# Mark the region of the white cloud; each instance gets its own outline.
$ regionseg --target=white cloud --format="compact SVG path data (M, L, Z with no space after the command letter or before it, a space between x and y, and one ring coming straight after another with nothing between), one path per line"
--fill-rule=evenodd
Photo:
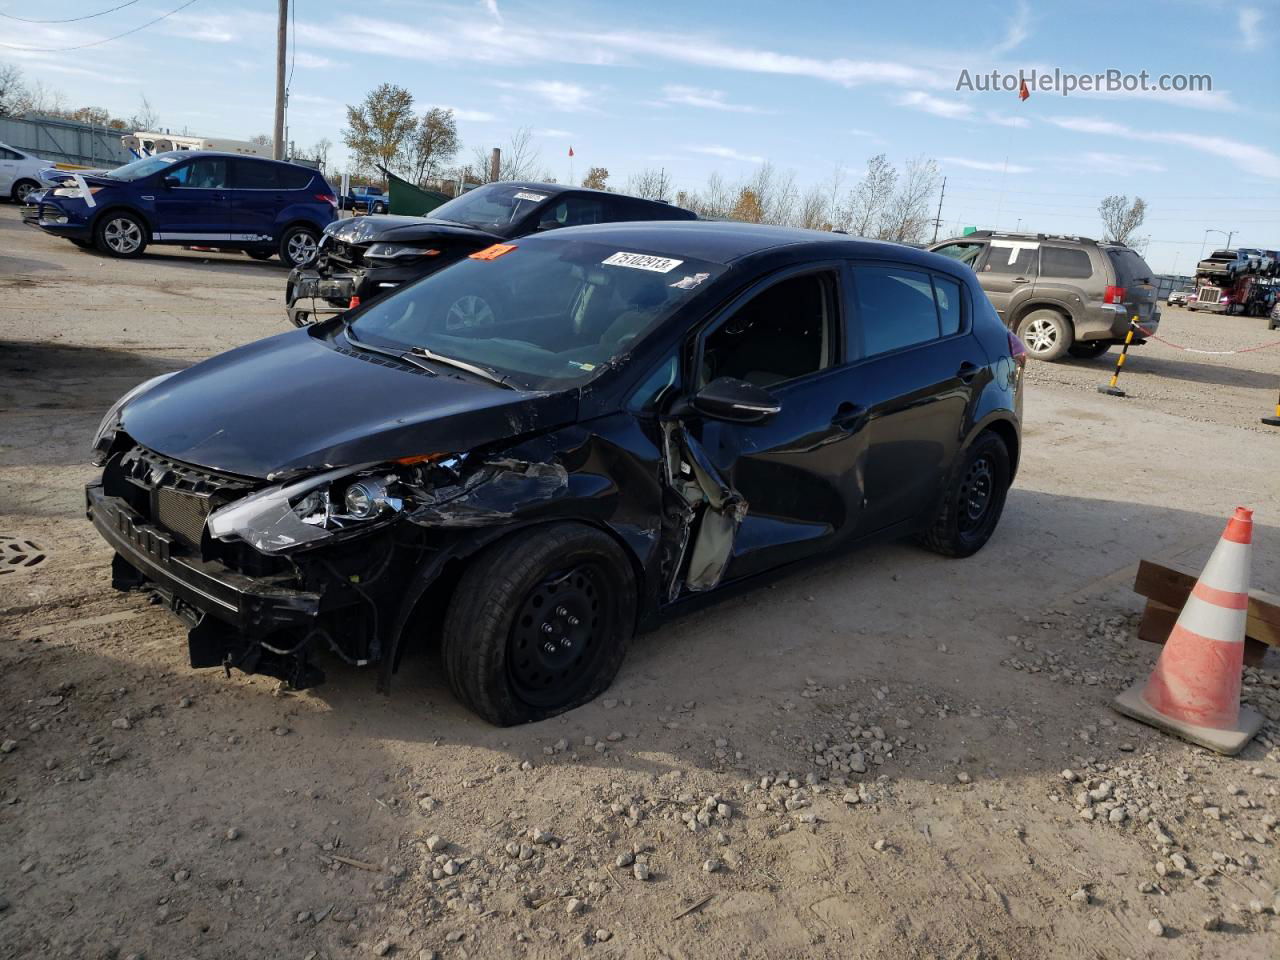
M1261 10L1251 7L1242 7L1238 13L1238 31L1246 49L1255 50L1262 48L1264 39L1261 29L1263 14Z
M707 145L703 146L691 146L687 148L689 152L731 160L754 164L765 163L765 158L761 156L742 153L730 147L717 145Z
M950 119L959 119L971 117L973 111L973 106L958 100L949 100L933 96L922 91L911 91L898 97L896 101L899 105L922 111L937 116Z
M222 14L200 15L175 14L167 19L165 28L168 33L185 38L215 43L231 43L241 39L241 34L238 27L242 25L242 18Z
M1002 172L1014 174L1022 174L1032 172L1034 168L1018 164L990 161L983 161L957 157L944 157L940 159L943 165L956 166L986 172Z
M663 87L663 103L682 105L728 112L745 113L763 113L759 108L746 104L734 104L725 100L725 95L722 91L681 85L668 85Z
M293 60L298 67L309 69L325 69L335 66L334 62L328 58L312 53L305 51L297 51L293 56Z
M596 109L590 102L592 95L591 90L577 84L560 81L545 80L519 83L507 81L495 81L496 86L536 97L544 102L550 108L564 112L575 112L592 111Z
M497 0L482 0L483 5L486 10L500 25L503 21L502 15L498 7Z
M570 131L554 128L538 128L531 131L533 136L550 139L570 139L574 134Z
M444 104L432 104L431 107L451 111L456 119L469 122L482 123L492 122L498 119L496 115L485 111L466 109Z
M1180 145L1196 151L1227 159L1246 172L1257 176L1280 180L1280 155L1268 149L1225 137L1203 134L1136 130L1121 123L1086 117L1050 118L1052 124L1068 130L1099 136L1112 136L1149 142Z
M1030 122L1027 118L1002 114L992 111L988 111L985 115L985 119L990 123L1003 126L1018 128L1026 128L1030 126Z
M876 133L872 131L860 128L850 128L847 132L854 136L867 138L877 140L881 137Z
M1162 165L1144 158L1120 154L1091 151L1069 161L1070 168L1077 171L1084 170L1088 172L1114 176L1127 176L1136 174L1157 173L1165 172L1166 168Z
M1018 0L1014 14L1007 27L1005 37L998 43L991 47L990 52L997 55L1006 53L1021 45L1030 35L1030 10L1025 0Z

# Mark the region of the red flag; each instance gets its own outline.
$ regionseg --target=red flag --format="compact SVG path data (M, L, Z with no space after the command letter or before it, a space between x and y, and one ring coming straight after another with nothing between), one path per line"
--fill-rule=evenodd
M572 145L569 146L568 154L569 158L574 156L574 151L572 147Z
M1030 92L1024 79L1020 83L1020 87L1018 92L1018 96L1021 101L1024 101L1029 98Z

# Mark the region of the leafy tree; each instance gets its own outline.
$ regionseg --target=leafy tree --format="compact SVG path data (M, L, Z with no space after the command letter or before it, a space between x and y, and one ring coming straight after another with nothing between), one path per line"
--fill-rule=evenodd
M581 183L584 188L600 190L608 190L607 181L609 176L609 172L607 168L600 166L594 166L589 168Z
M409 168L413 181L420 184L429 177L442 165L450 161L458 153L459 141L455 119L452 110L440 108L432 108L425 113L418 122L411 139L408 150L410 159Z
M343 133L344 142L354 155L358 165L379 164L389 169L404 169L406 153L418 122L412 111L414 99L410 91L390 83L383 83L370 92L360 104L347 106L347 126Z
M741 187L737 199L729 215L731 219L751 223L759 223L764 222L764 209L759 196L755 191L748 187Z
M1136 196L1131 204L1126 195L1109 195L1102 200L1098 209L1105 228L1107 241L1127 245L1133 233L1145 221L1146 201Z

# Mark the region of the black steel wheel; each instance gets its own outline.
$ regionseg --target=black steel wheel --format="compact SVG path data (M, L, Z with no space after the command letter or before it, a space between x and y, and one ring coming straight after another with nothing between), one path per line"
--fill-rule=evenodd
M1010 455L1004 440L994 432L987 431L979 435L963 453L947 489L943 492L931 524L919 539L926 547L945 556L966 557L976 553L991 537L1001 516L1012 476Z
M488 547L470 562L453 590L442 633L442 654L448 683L461 701L490 722L503 726L542 719L589 701L608 687L620 666L634 626L637 597L632 565L617 542L605 532L580 523L559 523L523 530Z

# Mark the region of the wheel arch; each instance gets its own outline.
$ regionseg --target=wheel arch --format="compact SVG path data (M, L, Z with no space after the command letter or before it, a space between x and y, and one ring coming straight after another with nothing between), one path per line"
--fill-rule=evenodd
M406 641L411 626L427 617L440 621L463 572L479 553L488 547L531 529L563 524L577 524L603 532L615 542L627 559L636 585L636 624L641 621L645 594L644 564L631 543L610 525L593 518L578 516L550 516L489 528L476 528L437 553L423 560L413 574L400 602L379 670L378 688L383 693L389 692L391 676L397 672L407 645Z
M41 185L40 180L26 176L21 176L12 181L10 192L10 199L16 202L18 195L18 187L23 184L31 184L34 188L39 189Z
M1006 411L995 411L985 417L971 429L963 446L966 450L979 436L986 432L992 432L1001 438L1009 452L1010 458L1010 480L1012 481L1016 475L1019 463L1021 443L1019 429L1011 414Z
M153 243L154 225L146 213L127 204L117 202L105 207L94 215L90 223L91 235L95 236L99 225L110 213L125 212L139 220L146 233L146 240L148 244Z
M1072 325L1073 331L1076 324L1076 316L1070 307L1057 300L1042 298L1032 298L1020 304L1011 321L1011 328L1016 332L1018 326L1027 315L1037 310L1048 309L1060 314Z

